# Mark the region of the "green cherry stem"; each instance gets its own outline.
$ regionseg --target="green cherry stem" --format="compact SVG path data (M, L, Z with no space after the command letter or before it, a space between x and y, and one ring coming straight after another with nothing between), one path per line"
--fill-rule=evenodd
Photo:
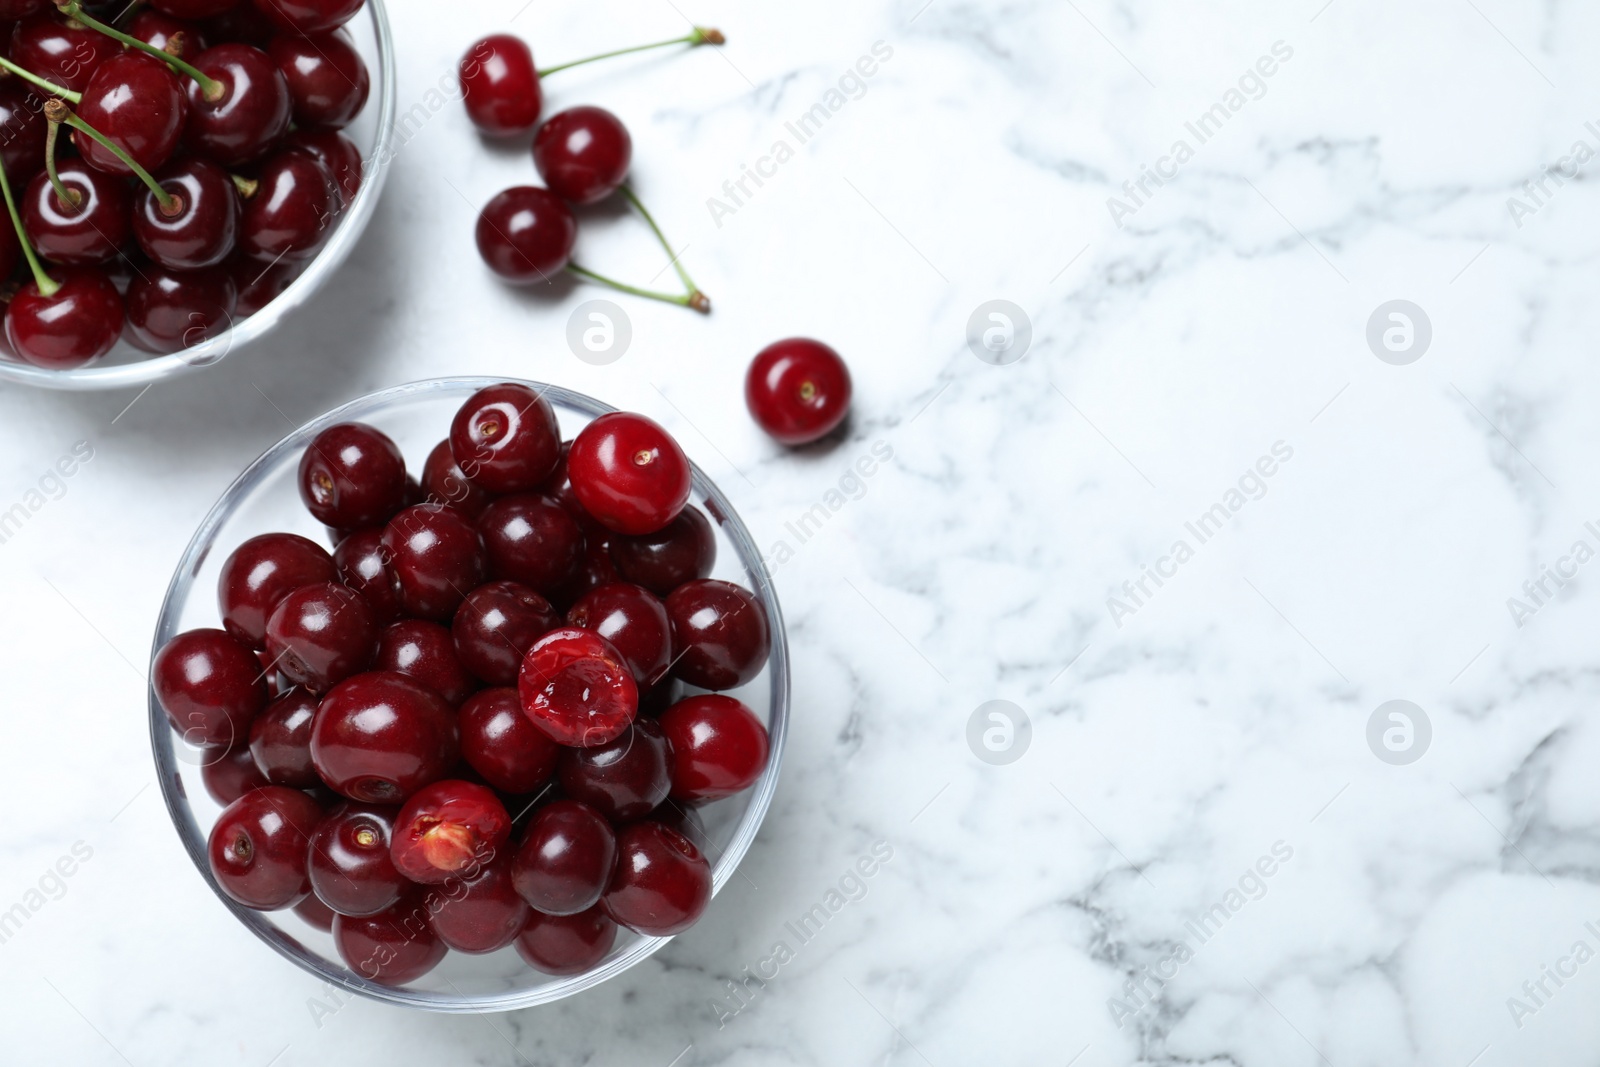
M692 304L696 297L705 301L707 310L709 310L709 301L696 285L681 262L680 257L672 248L664 234L642 202L625 182L618 189L628 201L642 216L670 258L671 264L683 284Z
M541 79L551 74L574 67L596 61L623 55L680 44L686 44L692 47L704 44L722 45L727 40L720 31L712 28L696 27L689 35L669 40L624 48L557 65L538 71L538 75Z
M0 67L26 80L47 93L67 100L75 104L81 103L81 94L50 82L23 68L4 56L0 56Z
M68 190L59 178L56 157L56 150L61 122L52 120L48 122L45 152L45 164L48 178L60 203L69 208L81 207L82 194L75 190Z
M38 289L41 295L47 298L54 296L61 288L61 284L47 274L38 259L21 221L3 161L0 161L0 193L3 197L22 250L28 263Z
M626 293L675 305L690 308L703 314L709 314L711 310L709 298L697 291L691 294L679 295L658 292L629 285L604 276L573 263L569 263L566 268L569 272L594 282Z
M124 150L69 110L59 99L47 102L44 109L46 119L54 124L65 124L87 135L116 157L126 166L150 189L160 206L161 213L168 217L175 217L183 208L182 202L164 189L147 171Z
M163 50L97 20L83 12L81 0L67 0L56 5L62 14L126 45L144 52L164 61L180 72L194 80L199 86L205 99L212 104L222 99L227 90L224 84L209 77L192 65Z

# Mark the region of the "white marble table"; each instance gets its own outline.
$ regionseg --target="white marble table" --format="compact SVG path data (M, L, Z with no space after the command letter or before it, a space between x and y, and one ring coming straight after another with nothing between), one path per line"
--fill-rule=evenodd
M727 1L395 3L403 109L423 103L371 229L345 270L300 319L258 349L140 397L0 393L0 511L22 500L78 441L93 453L0 549L0 659L7 737L0 789L0 912L22 903L29 917L0 946L7 1062L91 1064L880 1065L1583 1065L1600 1059L1600 830L1597 630L1600 626L1600 399L1596 165L1600 8L1503 0L1231 0L1197 9L1132 0L771 4ZM775 553L799 672L784 781L759 843L702 924L622 979L554 1007L491 1018L414 1014L329 995L238 927L191 869L152 785L141 676L154 610L192 526L241 466L295 423L373 387L450 372L518 375L558 382L655 415L677 432ZM596 368L567 350L567 317L594 289L531 297L491 282L471 246L476 205L532 173L523 151L483 149L456 105L428 111L429 92L476 35L509 25L549 61L679 31L681 11L730 34L725 51L625 61L550 81L549 108L596 102L622 114L636 137L636 181L718 307L712 319L627 300L635 341L621 362ZM852 361L859 397L848 437L833 446L789 455L763 438L741 408L742 368L763 343L796 332L832 340ZM637 224L603 211L585 218L583 259L643 279L662 262ZM1027 315L1030 344L979 360L965 334L999 299ZM893 456L802 543L788 529L875 448ZM874 870L805 942L788 929L876 847ZM1022 709L1016 730L970 719L990 700ZM728 981L777 968L748 1001L728 1000ZM1414 308L1401 320L1369 319L1395 299Z

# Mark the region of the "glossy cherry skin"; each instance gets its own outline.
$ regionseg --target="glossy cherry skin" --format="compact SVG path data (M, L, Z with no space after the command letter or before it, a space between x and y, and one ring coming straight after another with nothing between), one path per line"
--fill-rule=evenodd
M123 50L120 43L84 25L52 11L28 18L18 23L12 33L9 56L18 66L62 88L82 92L100 65Z
M235 167L261 157L288 130L293 105L288 85L268 54L246 44L229 43L215 46L194 57L191 63L208 77L223 84L223 94L217 101L208 101L198 82L186 78L185 85L190 111L185 137L190 147L224 167Z
M309 843L308 875L312 889L320 900L339 914L350 916L372 916L390 907L400 899L408 883L394 866L390 854L394 809L345 802L330 811L316 829Z
M49 0L0 0L0 20L12 21L26 18L49 9Z
M208 753L201 767L201 778L207 793L219 804L226 807L250 791L270 784L257 765L247 744L241 743L225 753L219 749L214 754Z
M553 472L560 457L561 445L558 423L553 407L540 391L519 383L505 383L481 389L466 401L453 418L449 440L453 456L461 470L472 483L495 494L521 493L535 489Z
M153 264L147 266L132 278L125 298L126 325L131 341L139 347L154 353L172 353L195 347L232 328L238 293L232 278L224 272L176 272Z
M164 209L151 190L142 187L136 195L132 227L140 246L153 261L172 270L186 271L201 270L221 264L233 251L237 241L241 209L238 192L228 172L201 157L189 157L175 162L157 175L160 186L178 202L172 207Z
M422 788L407 801L396 818L390 854L398 871L414 883L440 885L455 877L468 877L503 851L511 829L511 817L493 791L479 784L458 780L440 780Z
M494 494L474 484L466 478L454 458L449 441L440 442L430 453L425 462L420 481L428 502L451 505L467 518L475 521L494 498Z
M618 865L601 905L615 921L648 936L669 936L687 929L701 916L711 898L711 867L697 847L686 836L658 822L647 820L627 825L618 834Z
M305 264L286 260L276 264L264 265L259 261L235 254L223 267L234 278L238 293L236 316L241 319L250 317L277 299L304 271Z
M309 35L325 33L345 24L362 8L365 0L254 0L255 7L280 29L301 35Z
M186 20L174 17L158 10L141 10L125 26L125 31L135 38L182 59L190 58L206 48L206 41L201 28Z
M140 51L129 51L110 56L96 69L84 90L78 113L83 120L122 149L148 171L158 170L168 162L178 145L187 116L187 101L180 81L166 63ZM105 173L125 177L134 176L133 169L93 139L75 130L72 137L86 163Z
M476 240L481 257L496 274L511 282L529 284L548 281L567 267L576 240L577 222L570 208L559 197L545 189L532 186L517 186L499 193L482 210L476 227Z
M514 688L494 688L481 691L467 700L459 709L458 718L461 735L461 753L466 762L494 788L512 795L533 793L548 782L555 771L562 748L558 744L532 725L522 710L519 696Z
M601 530L601 534L592 533L586 536L583 556L572 579L552 596L558 602L569 606L592 589L621 580L610 555L610 534Z
M584 912L569 916L552 916L533 910L515 943L518 954L531 966L540 971L555 975L581 974L599 964L612 949L618 926L597 906Z
M124 309L121 295L107 274L95 268L59 267L48 272L61 287L52 296L42 296L35 281L26 282L10 301L5 318L6 337L13 352L26 362L48 369L60 370L85 366L109 352L121 334L124 322Z
M75 160L62 162L58 167L59 177L70 193L78 194L79 202L73 205L63 204L43 171L25 188L20 206L25 229L37 252L55 263L78 266L95 265L115 256L130 234L129 209L130 199L126 183Z
M422 504L404 509L387 524L383 536L383 548L388 554L405 611L414 616L440 621L449 620L468 594L484 581L485 563L482 546L475 528L458 512L446 505Z
M472 674L490 686L515 686L524 656L537 639L560 625L560 617L548 601L530 588L508 581L494 581L479 587L470 594L456 612L452 627L455 645L461 661Z
M319 702L310 691L296 687L273 701L252 721L249 737L250 752L263 775L271 784L304 789L320 784L310 756L311 727Z
M605 817L592 806L576 800L559 800L542 807L526 827L512 862L511 873L516 890L530 906L547 915L571 915L586 911L597 904L611 880L617 857L616 837Z
M709 576L715 564L717 549L715 533L704 513L692 505L687 505L671 523L654 533L635 536L616 535L611 541L610 554L620 576L664 598L685 582Z
M457 724L447 703L433 691L406 676L390 672L369 672L346 680L326 694L313 724L312 759L325 784L348 798L368 803L398 804L425 785L441 778L456 762L459 753Z
M578 106L554 115L542 125L533 142L532 153L537 170L550 190L570 202L584 205L596 203L612 194L626 179L632 159L632 140L626 128L617 116L599 107Z
M175 18L186 19L195 19L208 18L223 14L236 6L241 0L151 0L151 6L158 11Z
M407 675L436 692L453 707L462 703L477 687L459 656L450 630L439 623L416 619L405 619L392 624L383 630L373 669Z
M7 79L0 83L0 155L13 188L18 188L43 167L47 123L43 116L43 101L18 79Z
M482 133L497 137L517 136L532 131L537 124L542 105L542 92L531 50L522 40L510 35L499 34L486 37L474 44L460 60L458 72L464 103L470 119Z
M737 700L717 693L689 697L673 705L658 720L671 748L671 795L675 799L691 803L714 801L739 793L753 785L767 765L769 749L768 731L747 706Z
M339 193L342 208L353 202L361 186L364 164L360 149L346 136L334 130L302 129L293 132L283 141L285 149L299 151L310 155L323 165L333 177Z
M623 733L637 714L638 692L633 676L619 652L601 637L587 631L566 627L551 631L533 645L523 661L518 684L523 710L533 724L559 743L572 747L589 747L604 744Z
M268 621L266 650L284 676L316 693L325 693L342 681L368 669L376 654L380 628L366 600L353 590L333 581L299 588L282 599Z
M321 546L303 537L287 533L268 533L251 538L234 550L224 563L218 578L218 605L224 628L231 634L255 648L264 648L267 622L272 612L284 597L302 586L335 580L337 576L334 560Z
M309 444L299 465L298 482L301 498L315 519L329 527L352 530L384 523L403 508L406 490L405 461L397 445L385 433L363 423L340 423L322 431Z
M761 351L751 363L745 382L745 400L750 413L763 430L782 444L794 446L814 442L836 429L849 413L853 387L847 366L835 350L820 342L805 338L792 338L774 343Z
M398 585L388 564L388 557L382 547L382 527L370 527L351 534L339 542L334 557L340 580L363 596L372 608L375 616L381 622L388 622L398 617L402 609Z
M212 828L208 842L208 857L213 877L228 896L244 906L260 910L273 910L289 907L301 900L310 889L307 877L307 845L322 817L322 807L302 791L276 786L267 786L250 792L223 810Z
M582 559L584 548L584 536L578 525L566 511L548 499L534 494L523 494L497 499L485 509L477 521L491 572L496 577L514 580L542 593L550 594L571 582Z
M583 594L567 611L567 623L598 634L612 644L627 662L641 693L665 678L672 660L672 635L670 619L661 600L643 587L624 582L613 582L596 587Z
M666 606L672 622L677 657L674 673L689 684L711 690L733 689L750 681L761 672L770 651L770 630L764 609L751 592L733 583L710 579L687 582L667 597Z
M475 954L493 952L512 943L524 927L530 910L528 904L519 896L512 883L510 857L501 856L477 869L475 873L453 880L451 884L429 890L429 902L433 928L446 945L460 952Z
M366 104L370 91L370 77L366 66L347 34L342 30L310 37L279 35L273 38L267 49L289 86L296 125L308 128L339 129L349 124Z
M221 630L199 629L179 634L162 647L153 664L150 682L171 723L189 745L204 748L230 748L246 739L251 721L267 704L267 689L264 675L252 649Z
M609 530L626 535L642 535L660 530L677 517L688 501L691 487L691 472L687 458L670 434L653 420L635 413L616 412L600 416L583 429L573 441L568 457L568 472L575 496L586 511Z
M297 915L310 925L326 933L331 933L333 923L337 914L314 895L310 893L291 909Z
M260 184L256 194L245 201L240 221L238 245L243 254L268 262L290 259L304 261L314 256L331 233L341 206L338 189L330 172L316 158L304 152L291 150L279 153L260 166L255 177Z
M360 917L337 915L333 927L333 938L340 956L353 971L370 980L389 985L402 985L416 980L432 970L447 954L448 948L431 929L429 912L421 890L411 889L391 907L375 915Z
M660 726L650 719L636 719L622 735L604 745L591 748L564 750L558 774L562 788L567 795L590 805L614 822L623 823L643 817L665 800L671 788L671 749Z

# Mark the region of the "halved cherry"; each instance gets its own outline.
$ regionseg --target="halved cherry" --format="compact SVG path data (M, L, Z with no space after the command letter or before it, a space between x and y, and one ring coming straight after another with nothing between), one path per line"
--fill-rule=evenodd
M575 627L563 627L546 634L529 649L521 668L518 687L525 715L538 727L562 745L586 747L604 744L621 734L634 719L638 706L638 690L631 670L619 652L601 636Z

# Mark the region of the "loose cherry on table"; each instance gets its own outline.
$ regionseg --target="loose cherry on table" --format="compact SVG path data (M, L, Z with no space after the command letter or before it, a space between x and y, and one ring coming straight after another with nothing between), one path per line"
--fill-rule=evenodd
M770 631L764 608L750 591L733 583L702 578L678 587L665 599L678 652L674 673L689 684L712 690L733 689L758 676L770 652Z
M295 122L302 126L326 129L339 129L349 124L364 108L370 92L370 74L346 31L336 30L312 37L280 34L269 43L268 52L289 86Z
M151 678L155 692L172 725L189 745L204 748L230 748L246 739L251 721L267 703L267 684L254 651L221 629L197 629L180 634L165 644L155 658Z
M751 787L766 767L769 749L768 731L747 706L735 699L719 694L703 694L680 700L660 716L659 725L670 746L671 797L691 804L723 799Z
M500 853L511 831L511 819L503 804L492 790L474 783L457 780L442 780L423 787L408 799L397 815L391 845L391 856L398 871L413 882L437 885L456 877L468 877Z
M477 532L462 514L447 505L421 504L403 509L386 525L382 545L388 555L404 609L413 616L441 621L450 619L469 591L482 584L485 568L483 548Z
M267 622L278 603L293 591L303 586L336 580L337 574L334 561L322 547L303 537L287 533L269 533L250 538L234 550L224 563L218 578L218 605L224 629L257 649L265 647Z
M478 687L459 654L450 629L436 622L416 619L405 619L393 623L382 631L373 663L374 670L395 672L409 676L434 691L453 707L460 705Z
M340 683L324 697L313 725L312 757L318 773L329 787L353 800L371 803L398 804L427 784L439 779L455 765L459 752L458 728L449 705L433 691L406 676L390 672L367 672Z
M569 202L582 205L597 203L615 192L626 179L632 157L632 140L626 128L617 116L599 107L582 106L569 109L551 117L540 127L532 146L534 162L548 189Z
M609 530L628 535L649 534L661 529L677 517L687 503L692 486L689 462L672 436L653 420L635 413L616 412L600 416L582 430L571 445L566 463L574 494L585 510Z
M577 748L602 745L623 733L637 714L638 691L631 672L618 651L597 634L566 626L546 634L531 647L523 661L518 686L524 711L533 724L561 744Z
M582 530L569 512L545 497L535 494L520 494L498 498L480 514L477 521L491 574L518 582L549 596L567 585L576 574L583 557L585 542Z
M319 701L306 689L296 687L272 701L252 722L249 735L249 750L263 776L272 784L304 789L320 784L310 753L312 726Z
M476 242L482 258L501 277L520 285L548 281L568 266L577 235L577 224L570 208L559 197L545 189L533 186L517 186L497 194L482 210L476 228Z
M232 253L237 243L241 210L239 195L232 177L218 165L199 157L190 157L174 162L156 176L160 185L176 203L176 207L164 206L148 188L138 192L131 226L141 248L153 261L172 270L195 271L219 265Z
M516 891L531 907L547 915L575 915L594 907L610 883L617 859L616 835L607 819L596 809L577 800L563 799L547 804L537 812L524 831L512 861L511 874Z
M515 688L491 688L479 692L467 700L458 711L461 753L466 762L494 788L512 795L533 793L548 782L556 769L562 748L544 732L534 727L522 710L520 698Z
M385 523L404 506L406 487L405 461L394 441L374 427L359 423L340 423L321 431L309 444L299 465L298 484L301 498L313 516L327 527L350 530Z
M456 612L452 626L455 650L466 667L475 676L491 686L514 686L525 654L537 639L560 625L561 619L547 599L530 588L508 581L494 581L479 587L470 593Z
M345 916L371 916L393 906L401 897L409 883L394 866L390 853L394 819L394 809L346 802L332 809L317 827L309 842L308 875L313 892L330 908Z
M366 979L384 984L399 985L414 981L432 970L446 955L448 948L432 930L423 890L412 887L391 907L374 915L360 917L337 915L333 925L333 938L339 955L353 971Z
M452 420L449 442L452 454L461 471L475 485L495 494L521 493L537 488L556 468L561 452L561 439L554 409L541 392L523 384L507 383L482 388L464 403Z
M382 545L383 527L374 526L351 533L340 541L333 554L340 580L363 596L380 622L388 622L398 617L402 610L399 589L389 564L389 558Z
M531 909L512 884L510 856L499 855L445 887L429 890L428 902L433 930L448 947L469 954L490 953L511 944L523 929Z
M596 587L583 594L567 612L567 623L595 633L604 638L621 654L628 665L641 692L654 686L665 677L671 664L673 651L672 626L665 606L653 593L639 586L624 582L613 582Z
M269 785L246 794L223 811L209 833L208 854L211 870L219 886L235 901L253 909L274 910L294 905L308 893L307 866L308 842L322 818L322 808L303 791Z
M704 513L692 505L687 505L673 521L654 533L632 536L617 535L611 540L610 555L620 576L662 597L686 582L710 576L717 555L715 533Z
M615 822L624 823L643 817L667 799L672 786L672 750L660 725L648 719L636 719L622 735L601 746L563 750L559 773L560 786L568 796L587 803Z
M348 587L331 581L299 588L281 600L268 621L266 650L284 677L317 693L324 693L346 679L368 669L378 649L379 626L364 598Z
M238 292L231 277L221 272L179 272L151 264L131 280L125 299L126 325L130 340L138 347L154 353L172 353L195 347L232 327Z
M654 820L644 820L625 827L618 833L618 864L601 904L613 920L647 936L669 936L685 930L700 917L710 900L712 880L710 866L696 846L684 835Z
M848 414L852 395L852 382L847 366L835 350L820 342L805 338L791 338L769 345L754 358L747 373L745 385L746 406L758 424L775 439L785 445L802 445L818 440L837 428Z
M553 916L533 910L515 944L519 955L536 970L555 975L581 974L599 964L614 946L617 929L616 923L597 906L577 914L568 916Z

